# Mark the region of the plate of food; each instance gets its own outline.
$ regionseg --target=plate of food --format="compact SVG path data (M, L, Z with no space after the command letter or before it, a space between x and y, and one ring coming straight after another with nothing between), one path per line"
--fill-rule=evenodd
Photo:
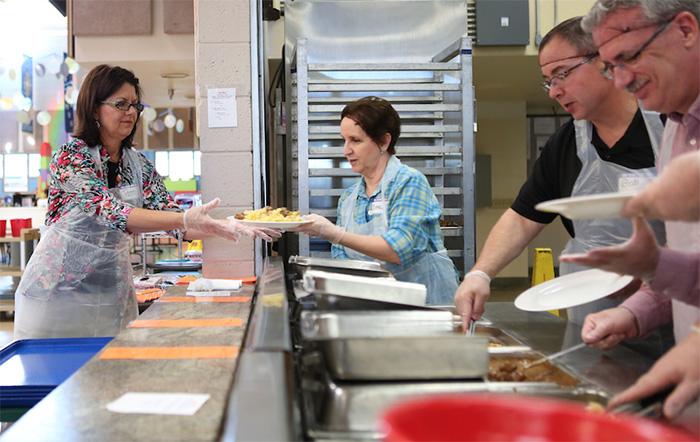
M255 210L248 210L238 213L231 217L245 224L253 226L270 228L282 230L294 228L311 222L313 221L303 219L298 211L293 211L284 207L278 208L274 208L267 206L263 208Z
M597 269L590 269L561 276L534 286L520 294L515 300L514 305L521 310L530 311L543 311L568 308L592 302L617 292L625 287L633 280L632 276L618 274Z
M622 218L621 212L626 202L634 196L637 192L613 192L564 198L547 201L538 204L534 207L539 211L546 212L558 213L570 219L598 219Z

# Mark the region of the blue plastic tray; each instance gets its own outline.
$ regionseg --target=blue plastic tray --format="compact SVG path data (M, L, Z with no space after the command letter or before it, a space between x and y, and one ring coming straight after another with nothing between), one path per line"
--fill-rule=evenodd
M0 408L13 407L31 407L69 377L105 346L112 338L107 336L98 338L63 338L18 340L8 345L0 351Z

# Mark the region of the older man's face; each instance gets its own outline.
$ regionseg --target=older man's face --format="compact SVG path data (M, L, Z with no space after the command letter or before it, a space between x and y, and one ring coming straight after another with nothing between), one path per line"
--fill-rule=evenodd
M673 20L660 23L651 23L644 18L638 7L630 9L620 9L610 14L593 31L594 42L599 48L600 59L607 65L607 73L613 76L615 86L633 93L647 109L666 113L677 110L678 98L684 85L679 80L678 57L683 56L680 42L675 41L675 28Z

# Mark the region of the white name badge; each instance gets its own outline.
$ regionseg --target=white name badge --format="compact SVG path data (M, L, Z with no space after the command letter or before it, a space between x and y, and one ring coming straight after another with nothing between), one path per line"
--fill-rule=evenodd
M386 212L387 205L388 201L382 198L378 198L372 202L369 209L368 214L372 216L377 215L379 215Z
M636 175L632 174L622 174L618 179L618 192L632 192L639 191L649 184L653 179L653 177L649 177Z
M126 201L132 201L137 199L139 195L139 189L134 184L130 186L126 186L118 189L122 199Z

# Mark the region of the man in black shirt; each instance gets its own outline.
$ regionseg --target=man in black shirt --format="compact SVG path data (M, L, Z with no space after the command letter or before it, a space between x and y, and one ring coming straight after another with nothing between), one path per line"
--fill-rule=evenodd
M486 300L490 293L489 280L521 253L546 225L554 220L557 215L537 211L534 207L539 202L563 197L625 190L621 183L625 182L639 184L655 175L655 147L663 127L658 115L650 115L640 110L633 96L614 87L613 83L602 76L599 70L602 66L591 38L580 27L580 16L559 24L546 35L539 47L539 62L544 79L543 88L574 118L561 127L548 141L534 167L533 173L522 187L517 198L492 229L473 268L465 277L456 293L455 302L466 327L470 321L480 318ZM566 249L571 253L583 252L594 246L625 241L631 234L631 224L624 220L613 220L609 223L573 221L561 218L572 239ZM586 313L576 314L570 312L570 316L581 316L581 322ZM577 270L560 268L564 273Z

